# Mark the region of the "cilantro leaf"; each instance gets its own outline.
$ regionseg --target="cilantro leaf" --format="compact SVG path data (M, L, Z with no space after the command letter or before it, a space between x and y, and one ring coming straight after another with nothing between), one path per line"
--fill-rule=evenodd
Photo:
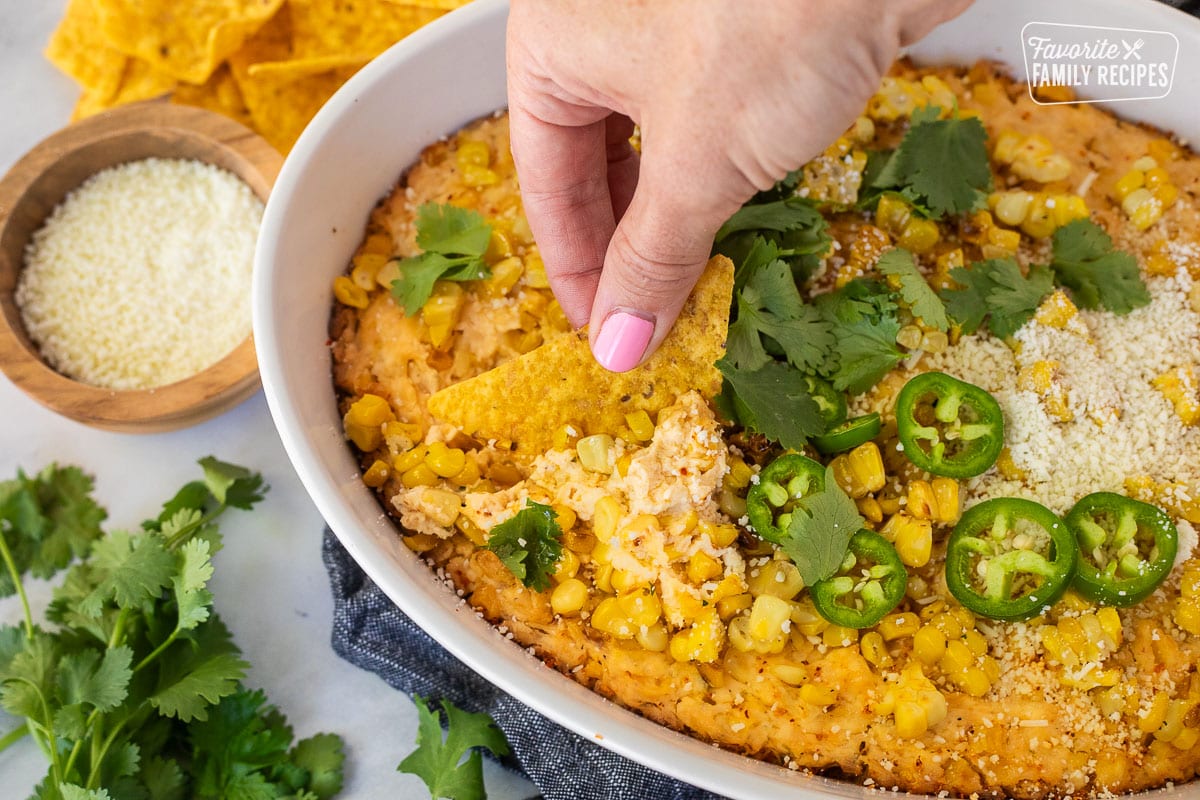
M900 322L893 316L864 316L853 322L835 325L834 334L837 344L838 361L836 367L828 374L836 389L856 394L860 394L869 390L903 359L907 354L896 345L896 338L900 330Z
M65 567L75 558L84 556L101 533L100 526L107 513L90 497L94 481L79 468L49 465L32 478L20 471L16 479L0 482L0 530L18 575L29 573L36 577L48 578ZM0 597L11 595L17 590L12 576L6 568L0 571Z
M444 204L425 203L418 210L415 224L417 232L415 243L425 251L419 255L405 258L398 262L400 277L392 283L392 294L410 316L415 314L431 296L435 282L441 280L463 281L483 279L491 274L483 258L491 238L491 228L482 215L475 211Z
M167 549L162 537L147 533L137 535L124 531L114 531L94 545L90 562L91 571L96 580L93 591L80 602L79 611L94 618L100 615L103 605L111 599L119 608L142 609L150 605L171 582L175 569L175 557Z
M851 536L865 524L854 502L838 484L832 468L827 467L824 490L802 498L797 503L781 547L797 567L805 584L809 586L834 574L843 562Z
M713 252L728 256L735 263L735 292L745 284L747 275L758 267L780 259L788 266L797 282L805 280L818 267L820 254L827 251L832 240L827 232L828 225L821 213L810 200L793 196L785 199L762 203L752 201L746 204L725 223L715 236Z
M949 326L945 308L943 303L917 268L911 253L901 248L893 248L882 255L877 264L877 270L882 274L896 279L899 283L899 295L915 316L919 318L926 324L944 332Z
M482 215L475 211L446 204L424 203L419 207L415 223L417 231L416 242L423 250L445 254L481 257L486 251L490 241L491 229Z
M210 706L235 691L249 664L234 653L198 654L171 666L165 677L165 682L150 698L150 704L164 716L177 718L184 722L207 719Z
M1135 259L1130 253L1113 249L1113 242L1105 231L1089 219L1078 219L1060 228L1053 234L1053 258L1050 266L1058 283L1070 289L1074 299L1079 306L1090 309L1101 307L1123 316L1136 308L1149 304L1151 298L1143 282Z
M749 429L758 432L788 448L801 449L810 437L824 433L826 428L817 404L810 394L808 376L789 365L772 360L755 370L741 370L726 356L715 363L733 391L732 407L736 409L738 421Z
M960 267L953 269L949 275L964 288L944 291L942 296L951 315L961 326L965 333L972 333L979 329L985 319L992 333L999 338L1009 338L1033 316L1041 302L1053 289L1053 278L1045 267L1033 266L1025 276L1016 261L1011 259L992 259L973 263L970 268Z
M933 217L939 218L948 214L960 214L983 207L993 182L985 144L987 135L979 118L960 118L938 119L941 110L935 106L917 110L912 116L910 126L897 148L876 175L871 185L875 189L895 189L907 198L927 208Z
M99 711L110 711L123 701L128 693L128 685L132 677L132 650L125 645L105 650L102 657L99 651L90 649L64 655L59 664L58 678L62 699L66 704L88 704Z
M307 790L321 800L332 797L342 790L343 782L343 766L345 757L341 738L333 734L324 733L297 742L289 755L291 762L306 771L308 777Z
M781 348L789 363L798 369L812 371L823 362L834 345L830 324L812 307L804 303L788 268L781 260L775 260L755 271L748 279L737 299L737 320L730 324L727 348L729 359L740 369L756 370L771 360L759 337L767 336Z
M506 755L510 750L502 732L487 714L465 712L444 698L440 705L446 716L447 728L444 739L438 713L421 697L414 695L418 716L417 748L399 764L398 771L416 775L426 784L434 800L485 800L481 757L478 748L485 748L497 756Z
M562 532L556 520L558 514L549 506L527 499L526 504L516 515L492 528L486 545L524 585L538 591L544 591L550 587L555 566L562 554Z
M202 539L193 539L182 546L179 552L180 564L172 582L177 614L176 631L191 630L208 619L212 602L212 594L205 588L214 571L210 556L210 543Z
M62 800L113 800L111 795L104 789L98 789L90 790L79 786L75 784L64 783L60 783L58 787Z
M247 510L263 498L264 489L262 476L243 467L223 462L211 456L198 460L204 472L205 485L219 504Z

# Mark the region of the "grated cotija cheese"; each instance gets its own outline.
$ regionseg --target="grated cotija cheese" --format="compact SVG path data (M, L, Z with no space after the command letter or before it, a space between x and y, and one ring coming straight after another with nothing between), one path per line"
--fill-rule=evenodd
M63 374L91 385L123 390L155 388L186 378L218 362L250 333L249 293L254 247L264 205L244 182L225 170L198 161L150 158L98 172L65 198L30 240L15 296L26 331L48 363Z

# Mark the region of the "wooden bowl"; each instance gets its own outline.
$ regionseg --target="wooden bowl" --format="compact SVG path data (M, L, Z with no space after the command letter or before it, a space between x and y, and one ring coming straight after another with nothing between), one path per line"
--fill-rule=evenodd
M14 294L28 242L56 206L90 176L107 168L150 157L194 159L220 167L241 178L265 204L283 157L263 139L237 122L203 109L154 101L122 107L84 120L49 136L18 161L0 182L0 369L22 390L55 412L95 427L126 432L158 432L194 424L229 409L252 395L260 387L255 351L251 335L217 363L179 382L144 390L116 390L80 383L54 370L42 358L24 328Z

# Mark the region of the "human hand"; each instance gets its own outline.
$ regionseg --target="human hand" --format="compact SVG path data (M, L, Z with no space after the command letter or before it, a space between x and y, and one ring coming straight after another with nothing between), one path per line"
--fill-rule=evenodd
M512 148L530 227L540 248L552 288L572 325L590 324L590 345L598 361L613 372L630 370L650 355L666 336L707 261L715 232L746 200L823 151L861 112L900 48L966 8L971 0L739 0L735 2L697 2L690 0L513 0L508 25L508 92ZM641 157L628 143L635 121L641 128Z

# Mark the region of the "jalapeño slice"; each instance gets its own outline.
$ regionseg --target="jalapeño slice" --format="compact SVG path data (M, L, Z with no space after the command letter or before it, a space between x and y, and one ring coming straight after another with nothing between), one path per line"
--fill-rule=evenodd
M1173 567L1178 545L1178 532L1170 517L1160 508L1115 493L1099 492L1082 497L1063 519L1075 537L1079 550L1079 562L1073 586L1082 595L1100 604L1123 607L1133 605L1145 599L1161 584Z
M1015 498L997 498L980 503L965 512L948 539L945 570L948 588L965 608L989 618L1008 621L1019 621L1037 616L1059 599L1070 584L1075 572L1077 548L1071 531L1052 511L1032 501Z
M812 437L811 442L820 453L828 455L847 451L875 438L881 431L881 416L877 411L870 414L853 418L831 429L825 434Z
M940 372L929 372L914 377L902 388L897 398L895 411L900 441L909 460L918 467L936 475L957 478L972 477L983 473L996 461L1004 444L1004 421L999 405L989 392Z
M860 629L874 625L899 604L905 595L908 574L893 545L876 532L860 528L849 541L847 554L837 574L811 585L810 592L816 610L831 623L849 628Z
M818 412L827 429L832 429L846 421L848 406L845 394L839 391L829 382L811 375L805 375L808 392L818 407Z
M817 462L799 454L786 454L777 458L765 467L758 475L758 482L752 485L747 494L746 500L748 521L757 535L765 540L776 543L781 542L791 522L791 514L797 500L824 490L825 468Z

